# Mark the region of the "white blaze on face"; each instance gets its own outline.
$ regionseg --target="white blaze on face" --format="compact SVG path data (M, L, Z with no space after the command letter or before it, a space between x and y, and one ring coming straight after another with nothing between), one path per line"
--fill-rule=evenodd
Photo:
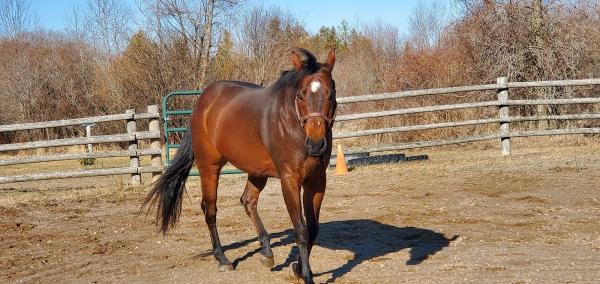
M321 87L321 83L317 81L312 81L310 85L310 89L312 93L316 93L320 88Z

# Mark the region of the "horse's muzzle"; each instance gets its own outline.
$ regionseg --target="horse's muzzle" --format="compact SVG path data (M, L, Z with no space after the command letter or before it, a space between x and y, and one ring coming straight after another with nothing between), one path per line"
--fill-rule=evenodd
M306 144L308 155L313 156L319 156L323 154L326 150L328 145L326 139L320 139L316 141L315 141L311 139L306 139Z

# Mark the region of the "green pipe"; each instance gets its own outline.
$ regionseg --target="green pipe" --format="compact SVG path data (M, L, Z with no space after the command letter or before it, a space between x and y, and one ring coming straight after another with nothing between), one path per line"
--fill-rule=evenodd
M180 127L178 128L167 128L166 130L169 132L185 132L189 129L186 127Z
M192 114L192 110L173 110L171 111L167 111L166 114L169 115L190 115Z

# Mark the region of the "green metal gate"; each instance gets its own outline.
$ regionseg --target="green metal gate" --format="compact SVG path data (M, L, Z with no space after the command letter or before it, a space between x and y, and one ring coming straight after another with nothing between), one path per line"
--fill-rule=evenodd
M192 112L192 109L187 109L169 110L169 100L178 96L200 96L203 92L200 90L192 90L190 91L176 91L170 93L163 98L162 103L163 122L165 142L165 166L167 166L171 163L170 150L179 148L181 145L172 143L170 138L172 133L187 132L189 127L171 127L170 118L173 116L191 116ZM236 169L223 169L220 174L239 174L243 172ZM198 176L198 171L191 171L189 175Z

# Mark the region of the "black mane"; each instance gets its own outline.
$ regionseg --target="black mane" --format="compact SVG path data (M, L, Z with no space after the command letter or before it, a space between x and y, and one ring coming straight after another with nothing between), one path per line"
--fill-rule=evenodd
M320 65L317 61L315 56L307 50L302 48L298 48L293 51L304 57L302 59L304 67L299 71L294 68L282 72L280 78L277 79L272 85L275 91L285 88L289 86L297 86L300 79L305 76L309 75L315 72L319 69Z

